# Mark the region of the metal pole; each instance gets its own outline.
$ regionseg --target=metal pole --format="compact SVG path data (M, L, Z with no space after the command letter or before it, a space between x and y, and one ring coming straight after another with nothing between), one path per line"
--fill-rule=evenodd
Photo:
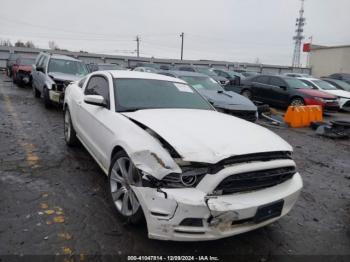
M139 57L139 53L140 45L139 47L140 41L140 39L138 35L136 36L137 48L137 57Z
M183 60L183 54L184 40L184 33L182 32L180 36L181 38L181 60Z

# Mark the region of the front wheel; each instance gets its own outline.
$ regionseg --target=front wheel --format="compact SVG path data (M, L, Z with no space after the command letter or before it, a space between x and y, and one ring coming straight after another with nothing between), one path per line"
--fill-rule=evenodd
M141 222L143 218L143 214L141 206L131 186L142 186L141 176L135 166L125 152L119 151L113 158L109 172L109 188L110 198L112 202L115 209L120 216L129 223L136 224Z
M45 87L43 91L44 104L46 109L52 108L51 107L52 105L49 94L49 90Z
M298 98L293 98L291 101L290 105L293 106L304 106L305 104L304 100L302 98L296 97Z
M72 122L70 112L68 108L66 108L64 112L64 132L66 144L69 146L73 146L77 144L77 140L76 133L72 124Z

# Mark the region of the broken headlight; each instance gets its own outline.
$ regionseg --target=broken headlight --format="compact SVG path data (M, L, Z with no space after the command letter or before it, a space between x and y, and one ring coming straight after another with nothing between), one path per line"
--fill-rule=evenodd
M187 167L185 166L181 168L183 172L179 174L180 173L172 173L168 175L167 175L161 180L162 184L163 187L172 188L194 187L197 186L202 179L208 172L209 171L207 167L201 167L197 168L193 167Z

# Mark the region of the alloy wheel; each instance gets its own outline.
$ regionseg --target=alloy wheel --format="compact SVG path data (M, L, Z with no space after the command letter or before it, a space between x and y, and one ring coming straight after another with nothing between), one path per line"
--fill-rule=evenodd
M112 168L110 176L110 188L113 201L118 211L125 217L129 217L135 214L140 209L140 204L136 196L131 187L131 185L141 185L141 181L140 176L137 170L131 161L128 157L120 157L115 162Z

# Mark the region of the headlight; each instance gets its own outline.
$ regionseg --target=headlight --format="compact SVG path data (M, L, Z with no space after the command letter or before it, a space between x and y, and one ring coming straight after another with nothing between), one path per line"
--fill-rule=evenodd
M319 97L315 97L314 99L320 102L325 103L325 99Z

